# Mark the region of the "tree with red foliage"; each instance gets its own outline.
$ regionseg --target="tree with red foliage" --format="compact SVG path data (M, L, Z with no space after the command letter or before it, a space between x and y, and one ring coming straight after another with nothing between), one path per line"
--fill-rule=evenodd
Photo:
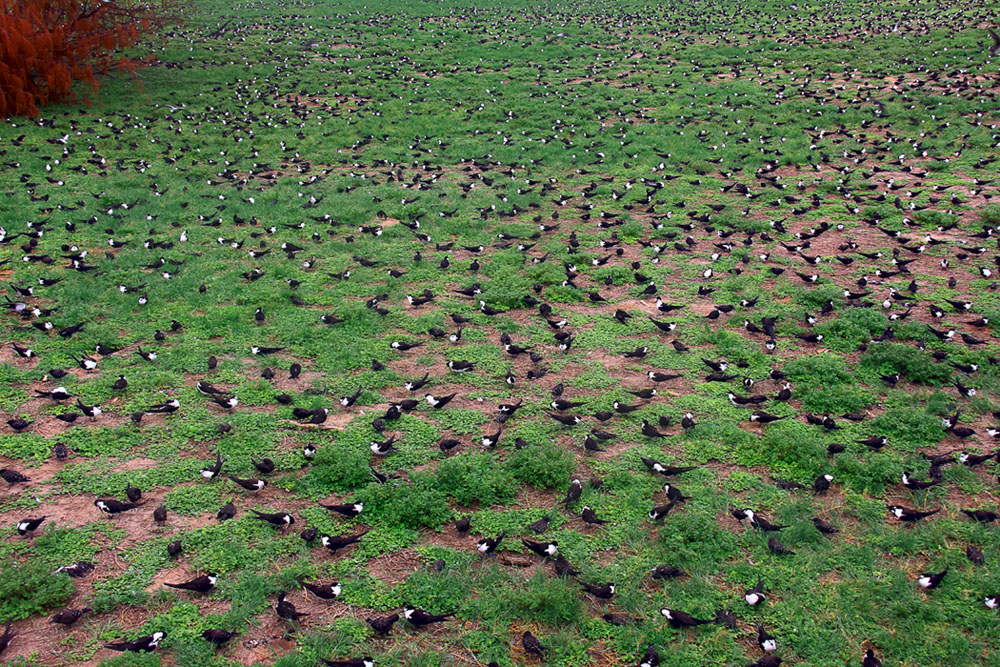
M37 115L39 106L47 103L72 100L74 82L83 81L96 88L95 75L113 70L132 72L145 61L135 58L126 58L119 52L144 37L154 35L166 24L177 20L180 0L0 0L0 116Z

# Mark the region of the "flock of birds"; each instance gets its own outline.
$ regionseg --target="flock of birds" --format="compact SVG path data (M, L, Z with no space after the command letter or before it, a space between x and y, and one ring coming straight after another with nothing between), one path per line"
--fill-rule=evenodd
M159 306L156 287L199 264L203 253L220 247L234 267L247 258L254 265L241 274L248 293L261 297L291 288L291 301L272 308L314 309L320 294L307 292L305 277L324 270L332 282L356 281L357 267L383 272L398 286L409 272L428 266L467 274L444 293L416 286L404 296L387 289L366 299L365 307L379 316L443 309L452 325L387 340L387 354L403 359L439 344L460 351L465 331L482 330L510 362L491 424L474 443L446 436L436 444L444 456L466 449L526 448L533 445L504 432L519 410L541 399L545 414L596 456L617 440L652 444L693 430L710 416L691 413L630 425L628 415L656 402L684 373L642 364L656 346L703 358L705 383L725 383L731 404L745 410L745 428L755 431L781 419L769 406L795 404L797 391L776 360L766 378L751 378L745 360L718 358L686 338L698 319L734 330L775 360L791 342L816 351L825 338L815 330L851 308L885 312L890 324L862 348L896 339L896 323L920 322L933 345L917 340L925 362L948 368L957 403L976 397L977 377L1000 363L998 357L969 363L966 351L995 350L991 321L976 296L942 299L932 295L942 277L957 295L996 290L1000 258L994 225L973 226L966 207L986 205L996 195L995 154L968 165L975 174L965 185L940 184L935 172L1000 135L978 115L955 145L951 121L891 117L885 95L906 101L942 85L970 99L994 99L996 82L933 74L904 90L878 86L828 93L806 79L789 86L773 69L741 62L728 67L736 77L753 68L781 99L802 97L836 106L858 103L871 114L858 128L834 122L809 134L809 165L786 167L782 121L753 117L735 131L734 115L754 103L727 95L721 104L697 109L695 93L676 92L692 112L670 128L678 136L691 126L704 155L681 156L659 151L645 175L605 176L606 166L619 163L632 171L643 158L632 144L651 114L635 103L598 131L577 130L551 142L578 158L573 173L561 178L532 157L532 163L462 154L455 172L444 171L436 155L452 153L451 142L424 135L412 138L406 159L362 161L372 136L357 139L348 177L362 176L373 194L374 218L356 226L337 219L332 185L345 172L312 163L290 144L321 114L358 122L347 95L335 105L288 92L307 85L289 56L275 65L275 77L230 82L211 91L226 94L226 109L199 107L195 99L148 117L90 112L38 121L48 143L31 147L16 138L0 152L10 170L37 156L47 173L23 176L25 228L0 231L0 269L8 271L4 307L12 364L44 372L33 386L35 404L64 406L53 418L66 426L52 447L56 460L70 458L73 428L99 427L129 393L129 376L108 377L112 399L100 405L84 403L63 378L98 378L107 358L134 356L138 376L190 321L174 319L150 340L105 341L83 350L77 336L95 325L90 317L65 320L59 296L81 286L109 286L141 310ZM609 411L587 411L590 396L575 396L548 363L577 353L578 313L625 326L648 320L640 345L623 354L624 386L635 402L614 402ZM167 226L156 219L154 199L179 195L157 182L172 170L194 185L206 166L191 158L197 137L167 138L154 161L99 147L129 148L138 128L217 128L224 117L233 152L213 161L204 196L222 201ZM377 464L398 451L394 424L405 414L432 416L455 401L477 406L451 378L480 372L476 361L452 357L380 401L371 425L380 438L369 443L374 484L397 482ZM978 452L963 443L1000 440L1000 427L961 424L967 405L943 420L946 442L922 454L930 466L926 480L904 472L900 494L944 485L944 466L978 467L1000 459L1000 449ZM789 279L804 290L833 282L843 294L793 322L759 314L770 298L714 299L722 280L743 274L764 275L768 287ZM558 265L559 281L534 284L510 309L491 305L485 296L493 253L520 252L525 266ZM615 601L616 583L586 581L547 534L551 515L528 526L517 543L602 606ZM663 479L662 491L648 501L651 532L688 501L682 475L696 467L641 457L647 473ZM265 210L247 218L239 212L281 178L294 178L309 195L287 205L300 222L272 225ZM246 312L261 338L242 354L268 363L262 377L273 381L295 348L279 345L264 304ZM150 197L110 204L101 187L72 202L58 195L62 186L134 177L149 180ZM252 460L257 476L229 474L219 452L199 473L204 483L227 478L252 496L266 488L276 465L269 457ZM329 407L301 408L290 392L273 395L304 426L322 426L337 409L361 419L361 386ZM396 613L365 618L376 636L388 635L400 619L417 629L449 622L454 617L407 605ZM608 520L580 501L587 484L599 490L602 481L581 476L568 482L561 510L579 518L582 530L599 530ZM501 230L491 244L459 240L439 230L456 215L474 224L522 223L522 234ZM735 521L765 535L775 557L797 556L780 538L783 528L757 508L733 507ZM661 620L679 630L714 624L741 632L736 614L722 607L710 619L664 606ZM659 267L684 265L701 259L689 303L656 277ZM229 502L217 509L217 521L232 520L241 510L283 532L297 522L291 510L267 512ZM234 391L205 376L194 385L222 418L242 408ZM367 529L332 536L306 526L302 540L335 555L364 540ZM93 506L108 517L147 509L142 490L128 485L124 499L97 497ZM411 247L408 264L350 252L357 238ZM517 132L503 121L485 150L520 143L529 155L550 139ZM168 396L127 415L137 428L160 415L185 414L179 397ZM757 667L779 666L781 638L756 624ZM892 520L911 527L937 514L899 501L886 507ZM830 434L870 414L805 415L801 419ZM826 472L807 483L773 480L782 490L828 494L838 481ZM167 635L161 631L104 646L112 651L154 651ZM211 572L165 586L200 596L213 591L219 578ZM511 543L505 532L469 541L469 548L488 559ZM277 124L286 129L289 143L268 150L254 143L253 132ZM515 317L552 333L544 345L505 331ZM676 197L673 186L700 188L711 178L724 183L713 200ZM366 516L364 503L350 499L320 506L347 520ZM31 487L30 472L6 461L0 476L11 488ZM298 582L319 601L337 600L340 582ZM320 244L341 242L350 263L331 271ZM274 614L293 625L308 617L280 593ZM519 638L524 654L544 659L549 648L527 629ZM712 122L733 131L722 139L740 147L735 155L714 159L721 136L705 128ZM768 602L767 583L761 577L742 597L750 608ZM91 610L85 606L60 609L50 621L70 627ZM48 518L43 515L18 518L17 534L29 540ZM11 433L31 432L41 418L18 414L5 419ZM453 191L463 200L484 190L496 192L496 203L472 207L446 197ZM919 574L914 585L931 592L948 576L949 569ZM226 23L211 33L231 46L249 29ZM316 326L325 330L345 323L344 313L316 311ZM971 522L992 523L1000 518L992 509L961 507ZM686 576L681 569L663 562L648 575L657 581ZM835 200L851 224L815 219ZM97 252L76 239L104 228L106 248ZM545 296L551 286L573 291L579 304L559 303ZM887 436L877 433L857 442L873 452L893 445ZM221 647L238 633L212 627L202 637ZM374 667L368 656L324 661L335 667ZM821 533L837 540L838 528L819 513L810 520ZM94 564L82 561L59 568L75 579L93 572ZM465 105L468 117L505 101L496 90L478 107ZM618 232L630 220L641 220L644 232L633 242ZM606 612L602 618L615 626L641 622L625 614ZM661 658L652 644L639 659L640 667L655 667ZM988 560L980 548L968 543L965 553L977 567ZM646 103L661 90L627 80L621 88L641 87ZM151 514L156 526L169 523L167 507L160 503ZM596 272L618 267L629 280L599 279ZM895 372L881 377L887 387L905 386L906 376ZM372 371L388 370L396 363L389 356L370 360ZM976 593L990 610L1000 605L997 591ZM946 221L930 230L918 220L933 211ZM864 667L882 665L873 647L860 656ZM380 185L403 190L400 206L383 195ZM829 460L855 453L844 444L832 444ZM817 173L836 180L828 192L813 185ZM74 360L75 369L48 365L49 356ZM473 526L467 514L453 524L463 537ZM734 168L743 160L765 160L753 172ZM317 446L302 448L303 465L313 465ZM1000 39L991 29L984 51L996 53ZM0 652L18 635L7 622ZM292 360L286 376L295 382L304 368ZM184 555L178 539L166 547L171 559ZM924 36L928 28L918 21L903 33ZM375 97L352 96L370 114ZM845 276L854 264L867 267L866 275ZM261 108L262 94L283 102ZM209 357L204 372L215 372L219 360ZM556 35L546 45L568 43L570 37ZM879 34L899 33L897 19ZM564 101L581 105L577 95L563 93ZM268 47L277 51L294 30ZM589 70L602 76L608 62Z

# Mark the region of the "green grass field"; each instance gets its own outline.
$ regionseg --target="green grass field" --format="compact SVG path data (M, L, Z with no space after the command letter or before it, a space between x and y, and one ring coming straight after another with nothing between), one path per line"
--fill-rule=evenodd
M16 634L0 657L9 665L210 666L263 664L296 667L372 656L375 665L633 666L653 647L662 666L778 664L757 646L759 624L774 637L784 665L860 665L869 647L885 666L1000 665L1000 613L983 602L1000 591L998 524L974 520L962 510L997 511L999 460L959 459L997 451L1000 309L998 52L992 53L996 3L747 2L285 1L194 0L188 20L157 44L158 63L131 77L105 78L89 106L47 107L39 118L8 119L0 128L0 278L7 300L0 318L0 467L29 479L0 484L0 617ZM365 621L406 609L455 615L421 630L401 618L382 636ZM141 489L141 506L108 517L93 503ZM574 578L523 546L522 538L557 545ZM663 608L708 620L729 609L734 622L674 628ZM103 646L165 632L154 652L113 652ZM205 595L163 586L206 574L218 579ZM332 553L319 538L364 533L357 544ZM319 599L301 581L341 584L336 600ZM746 507L781 529L767 532L733 516ZM90 608L71 628L49 622L55 611ZM201 380L239 402L230 410L197 390ZM896 520L889 505L937 514L913 523ZM275 614L281 593L305 616L294 623ZM290 513L295 525L276 528L250 512ZM650 471L642 459L693 469L667 477ZM319 504L364 504L360 516L342 517ZM683 495L658 522L649 513L669 503L664 483ZM761 577L766 599L751 607L743 596ZM220 647L201 637L210 628L235 633ZM616 586L609 600L588 593L580 583ZM80 578L55 570L82 561L95 567ZM261 492L244 490L228 476L268 482ZM546 647L540 657L525 651L526 630ZM918 579L948 569L939 586L924 590ZM34 534L19 535L18 522L43 516ZM504 534L492 557L476 543ZM652 578L661 564L680 569L680 577ZM393 439L391 454L377 455L370 445ZM436 410L425 395L455 397ZM62 386L72 398L38 396ZM176 398L173 413L149 410ZM220 455L222 474L203 476ZM216 518L231 500L236 518ZM563 502L576 478L580 497ZM584 522L586 506L605 524ZM504 420L499 405L520 405Z

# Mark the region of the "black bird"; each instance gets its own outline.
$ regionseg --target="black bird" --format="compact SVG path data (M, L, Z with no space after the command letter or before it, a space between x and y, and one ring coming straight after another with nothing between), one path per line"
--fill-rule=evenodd
M86 613L92 610L88 607L78 608L79 609L67 608L63 609L56 613L50 618L50 622L70 626Z
M139 501L142 496L141 490L133 487L127 481L127 485L125 490L126 496L128 500L134 503Z
M580 574L561 554L553 561L555 573L560 576L576 576Z
M941 480L925 481L914 480L910 477L911 473L908 471L904 471L901 477L903 486L911 490L923 490L937 485L941 483Z
M527 653L542 657L546 649L536 637L526 630L522 636L522 646Z
M929 590L938 587L948 572L949 568L946 567L943 571L936 573L922 573L918 580L918 585L922 588Z
M432 407L436 409L440 409L444 407L458 394L453 393L449 395L441 396L436 397L430 394L425 395L426 402Z
M161 504L154 510L153 514L154 522L162 524L167 520L167 510L166 506Z
M180 554L183 550L182 543L178 540L170 542L167 546L167 551L170 558L174 558Z
M365 657L361 658L352 658L341 660L329 660L323 659L322 662L329 667L374 667L375 663L372 657Z
M763 592L763 581L760 575L758 574L756 585L752 588L745 591L744 597L749 606L753 606L766 599L766 595Z
M477 551L481 554L490 556L494 555L495 550L499 545L505 536L505 531L501 531L497 537L493 538L486 538L477 542Z
M352 518L357 516L364 510L364 504L360 502L356 503L339 504L327 505L319 502L319 506L348 518Z
M664 485L664 491L668 500L672 502L683 502L690 499L690 498L686 496L675 486L668 483Z
M767 632L762 623L756 628L758 629L757 642L762 651L766 653L774 652L777 648L776 641L774 637Z
M128 651L135 652L150 652L156 649L158 645L165 637L165 633L159 631L142 637L130 642L125 642L105 644L104 647L111 650L122 652Z
M221 472L223 460L220 453L217 453L216 461L212 466L201 469L201 476L205 479L212 479L218 476Z
M667 437L667 434L660 432L656 427L652 425L647 421L643 420L641 430L642 435L652 438L660 438Z
M862 667L883 667L882 661L877 658L874 653L873 649L869 648L866 652L863 659Z
M546 413L548 416L566 426L573 426L582 422L582 420L579 416L573 415L561 415L550 413Z
M298 612L293 604L285 599L285 593L280 593L277 599L275 610L278 616L283 619L291 621L296 621L304 617L309 615L308 613Z
M529 525L530 529L537 534L541 534L547 530L551 521L551 517L547 515Z
M677 505L677 501L671 501L669 504L654 507L648 514L649 518L654 521L660 521L667 517L671 510Z
M652 569L650 576L655 579L669 579L682 577L686 575L682 570L674 566L665 564L661 564Z
M264 458L260 461L255 461L251 459L251 462L257 470L263 474L267 474L272 472L275 468L275 464L270 458Z
M745 509L744 512L752 527L765 532L778 531L788 526L778 525L772 524L764 518L756 514L753 510Z
M959 456L959 460L962 464L973 467L997 457L1000 455L1000 449L999 451L983 455L973 455L963 451Z
M24 519L18 522L16 526L19 535L24 536L35 531L48 516L41 516L41 517L30 519Z
M833 478L830 474L823 474L816 478L812 487L813 492L817 495L823 493L829 489Z
M602 525L607 523L607 521L598 518L595 511L588 506L584 506L581 511L581 518L585 523L593 525Z
M361 539L371 529L367 529L358 534L347 536L335 536L323 535L321 538L321 544L331 552L335 552L354 544L358 543Z
M668 621L671 627L678 629L686 627L692 627L711 623L714 621L703 619L698 619L685 612L678 610L666 608L662 608L660 612Z
M225 521L234 518L237 511L235 506L231 501L221 507L217 514L217 519L220 521Z
M243 488L248 491L254 492L262 490L267 484L266 480L258 479L245 479L239 478L233 475L228 475L229 479Z
M0 477L9 484L21 483L31 481L25 475L15 470L7 468L0 469Z
M896 505L889 505L887 509L899 520L905 522L916 522L931 516L940 512L940 508L929 512L923 512Z
M20 432L28 428L34 422L21 418L13 418L5 421L15 432Z
M652 644L650 644L640 661L639 667L658 667L661 659Z
M991 523L996 521L1000 516L995 512L987 510L972 510L962 509L962 513L966 514L969 518L981 523Z
M872 436L865 440L857 440L857 442L877 451L886 445L888 441L888 438L884 436Z
M985 562L985 558L981 549L973 545L967 545L966 554L971 563L978 565L983 565Z
M331 584L326 584L322 585L309 583L299 579L298 583L308 590L320 599L329 600L337 598L341 593L341 587L339 583L335 582Z
M720 609L717 610L713 621L717 624L726 626L731 630L736 630L737 626L735 617L730 610Z
M212 574L206 574L186 582L174 584L164 582L164 585L172 588L186 590L204 594L214 588L217 577Z
M449 617L454 616L454 612L440 615L435 615L423 610L406 606L402 612L404 619L413 625L419 628L435 623L439 623L448 619Z
M774 537L770 537L768 540L768 547L771 552L777 555L795 555L795 552L788 548Z
M811 520L819 532L826 534L835 534L840 532L837 528L818 517L813 517Z
M94 505L101 511L109 515L109 516L115 514L130 510L140 506L143 503L126 503L112 499L99 499L94 501Z
M522 542L526 548L544 558L554 558L558 553L558 542L553 541L546 543L535 542L522 538Z
M266 513L260 512L254 509L249 510L259 519L268 522L273 526L282 528L294 524L294 519L290 514L282 512L270 513Z
M200 634L205 640L217 646L224 644L230 640L236 633L231 632L221 629L207 629Z
M378 635L383 635L390 632L395 622L399 619L399 615L395 613L384 617L379 617L367 618L366 621Z

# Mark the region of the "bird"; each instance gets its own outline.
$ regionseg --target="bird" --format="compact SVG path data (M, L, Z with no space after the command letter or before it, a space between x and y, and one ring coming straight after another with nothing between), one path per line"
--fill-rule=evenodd
M868 648L863 658L862 667L882 667L883 664L881 660L876 657L873 649Z
M694 617L688 613L679 610L667 608L660 608L660 614L665 617L672 627L678 629L686 627L691 627L713 623L713 621L704 619L699 619Z
M777 647L775 638L767 632L762 624L757 626L758 633L757 638L758 645L764 653L768 653L776 651Z
M643 464L651 471L666 476L673 476L696 469L695 465L682 467L670 465L666 466L655 460L645 457L639 457Z
M985 558L981 549L973 545L967 545L966 552L967 557L974 565L983 565L985 562Z
M602 525L608 522L599 518L598 518L595 511L588 506L584 506L581 511L581 518L585 523L593 525Z
M918 578L918 585L922 588L929 590L938 587L950 569L946 567L943 571L936 573L922 573Z
M522 542L525 547L531 551L544 558L554 558L558 552L558 543L554 541L546 543L535 542L522 538Z
M541 657L547 649L531 632L526 630L522 635L522 646L526 653Z
M364 508L364 504L361 502L354 503L328 505L319 502L319 506L323 508L341 515L347 518L352 518L361 514Z
M901 481L903 486L911 490L923 490L937 485L941 483L941 480L923 481L915 480L910 477L911 473L908 471L904 471L901 476Z
M934 515L940 512L940 508L928 512L924 512L896 505L889 505L888 510L899 520L903 522L913 523Z
M213 589L218 578L213 574L205 574L189 581L175 584L164 582L164 585L172 588L191 591L204 594Z
M760 575L758 575L757 582L754 587L745 591L744 597L749 606L753 606L766 599L766 595L763 592L763 581Z
M117 643L105 644L104 648L120 652L150 652L156 649L158 645L165 637L165 633L160 630L149 635L142 636L137 639L130 642L126 641Z
M358 543L361 539L371 529L367 529L356 535L340 536L335 536L323 535L320 539L322 546L332 552L336 552L349 546Z
M208 642L217 646L224 644L230 640L236 633L217 628L212 628L202 631L201 636Z
M419 628L425 627L432 624L446 621L450 617L454 616L454 612L438 615L432 614L422 609L405 606L402 612L403 618L411 624Z
M259 461L255 461L251 458L251 463L261 474L268 474L274 471L275 465L273 461L269 458L264 458Z
M112 499L99 499L94 501L94 505L101 511L109 515L109 516L130 510L134 509L142 505L142 503L126 503Z
M67 607L54 614L50 619L50 622L70 626L86 613L91 611L91 608L87 607L77 608L76 609Z
M795 552L788 548L774 537L769 537L767 545L770 551L776 555L795 555Z
M224 521L234 518L236 516L237 510L234 504L230 501L220 508L217 513L217 520Z
M131 486L131 484L127 482L125 493L129 501L134 503L139 501L142 497L142 493L140 489Z
M307 613L298 612L293 604L285 599L285 593L279 593L275 607L275 611L280 618L290 621L298 621L299 619L311 615Z
M988 510L975 510L961 509L962 513L966 514L971 519L980 523L991 523L996 521L1000 516L995 512Z
M753 510L747 509L744 512L747 519L749 519L751 526L759 530L767 532L782 530L788 526L771 524L768 520L758 515Z
M17 523L16 528L19 535L24 536L35 531L47 517L47 514L40 517L29 519L23 519Z
M369 656L359 658L351 658L340 660L333 660L323 659L322 662L329 667L374 667L375 665L374 659Z
M484 538L477 543L477 551L481 554L489 556L494 555L495 550L499 545L505 536L505 531L501 531L497 537L493 538Z
M201 475L203 479L213 479L221 473L223 461L221 453L217 453L217 457L214 464L201 470Z
M248 491L254 492L262 490L267 484L266 480L260 479L245 479L239 478L233 475L228 475L229 479L241 487Z
M598 599L609 600L614 596L616 588L615 584L611 583L602 585L592 585L582 581L578 581L578 582L584 590Z
M15 470L7 468L0 469L0 477L9 484L12 485L16 483L21 483L30 481L28 477L21 473Z
M371 617L366 619L366 621L371 628L379 635L383 635L391 631L392 627L399 618L398 614L394 613L387 616L381 617Z
M268 513L264 513L251 508L249 511L254 514L257 518L270 524L275 527L284 528L285 526L289 526L295 523L294 518L289 514L284 512Z
M563 505L567 505L579 499L582 493L583 485L579 479L574 479L568 487L565 498L561 501Z
M341 593L342 589L339 583L335 582L322 585L309 583L299 579L298 583L320 599L329 600L337 598Z

